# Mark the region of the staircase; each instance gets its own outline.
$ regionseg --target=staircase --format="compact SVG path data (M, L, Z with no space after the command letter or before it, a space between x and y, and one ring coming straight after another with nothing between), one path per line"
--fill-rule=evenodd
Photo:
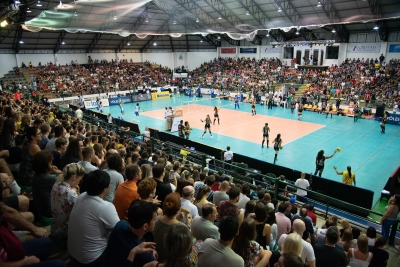
M304 84L300 86L298 90L297 90L295 94L295 98L300 97L302 96L307 89L307 87L308 89L307 84Z

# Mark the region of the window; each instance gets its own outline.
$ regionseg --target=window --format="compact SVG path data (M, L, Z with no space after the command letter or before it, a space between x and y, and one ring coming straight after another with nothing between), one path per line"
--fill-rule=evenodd
M330 46L326 47L326 59L338 59L339 47L340 46Z

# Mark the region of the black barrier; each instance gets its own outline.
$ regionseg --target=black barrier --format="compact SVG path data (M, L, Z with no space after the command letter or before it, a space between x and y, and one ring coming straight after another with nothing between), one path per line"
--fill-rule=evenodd
M359 206L366 209L371 209L373 202L374 191L369 190L344 184L340 182L329 180L328 179L313 175L306 175L306 179L310 180L310 176L312 177L311 187L313 191L333 198L339 199L342 201L354 204L355 206ZM337 207L341 209L364 217L368 216L368 211L351 207L345 206L338 203L331 203L333 207ZM294 169L292 179L294 181L300 178L301 172ZM325 202L325 200L320 197L311 194L307 197L310 199L314 199L321 202Z
M346 185L338 182L315 176L312 176L312 188L315 192L351 203L366 209L371 209L373 201L373 191L367 190L362 188ZM234 161L240 163L245 163L251 169L259 170L263 174L271 173L276 175L277 178L280 175L284 175L287 180L294 182L300 177L300 171L263 161L235 153ZM205 145L191 140L187 140L166 132L160 132L154 129L150 129L151 136L157 135L161 141L167 141L187 147L194 147L197 151L219 159L223 150ZM338 203L329 203L333 206L348 211L352 212L361 216L368 216L364 211L346 207ZM306 178L310 178L310 174L307 174ZM325 202L323 199L315 199Z

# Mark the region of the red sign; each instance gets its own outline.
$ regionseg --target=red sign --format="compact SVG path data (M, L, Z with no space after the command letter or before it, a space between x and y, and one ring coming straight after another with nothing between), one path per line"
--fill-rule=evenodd
M236 48L221 48L221 54L236 54Z

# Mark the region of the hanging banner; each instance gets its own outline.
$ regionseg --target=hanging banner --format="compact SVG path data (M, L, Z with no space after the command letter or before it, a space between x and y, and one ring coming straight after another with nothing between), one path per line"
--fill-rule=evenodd
M262 53L267 53L265 54L272 53L281 53L282 51L282 47L265 46L264 46L262 47L261 48Z
M379 53L380 51L380 44L371 44L357 45L349 44L349 47L348 52L355 53Z
M257 53L257 48L240 48L240 53Z
M236 48L221 48L220 51L221 54L236 54L237 52Z
M390 44L389 47L389 51L387 52L394 53L400 53L400 44Z

